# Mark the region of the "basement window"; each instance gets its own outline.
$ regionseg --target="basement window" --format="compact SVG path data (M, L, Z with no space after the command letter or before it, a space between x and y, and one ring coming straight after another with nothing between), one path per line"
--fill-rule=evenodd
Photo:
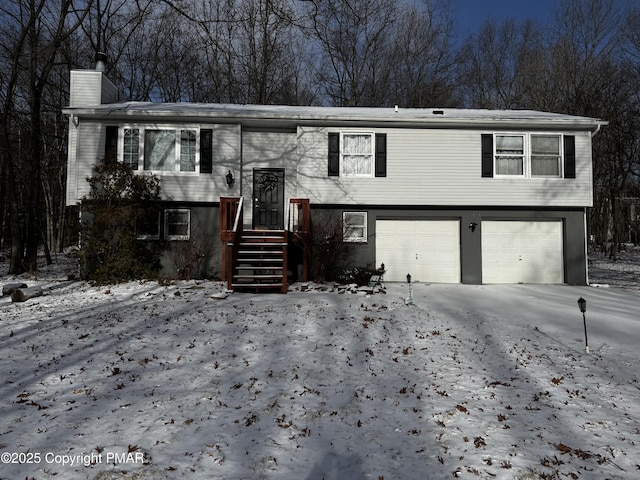
M343 212L343 242L350 242L367 243L367 212Z
M160 211L157 211L145 214L143 218L138 221L136 225L136 235L139 240L160 240Z
M165 212L165 236L167 240L189 240L190 236L190 209L167 209Z

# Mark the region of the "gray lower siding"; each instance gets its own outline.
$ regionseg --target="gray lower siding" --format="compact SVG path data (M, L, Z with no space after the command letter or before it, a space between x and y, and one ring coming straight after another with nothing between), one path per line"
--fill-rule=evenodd
M368 242L354 245L353 266L363 266L380 267L381 260L376 258L376 220L460 220L460 279L463 284L482 284L482 222L490 220L558 220L562 221L563 235L563 255L564 283L571 285L586 285L588 280L585 241L585 223L584 208L562 209L498 208L475 208L409 207L388 209L383 207L351 206L321 206L312 204L312 212L329 211L339 215L346 211L367 211ZM471 224L476 224L475 231L469 228Z
M190 234L188 240L165 240L161 263L162 269L159 275L173 278L182 275L192 278L219 278L221 273L221 245L219 229L219 204L201 204L172 202L163 204L163 208L178 209L188 209L190 213ZM161 229L164 238L164 224Z
M140 240L151 246L160 246L161 250L160 264L161 268L159 274L161 278L219 278L221 273L221 245L219 229L219 203L159 202L158 207L160 213L159 220L159 231L157 237ZM186 210L190 212L189 238L184 240L176 240L168 239L164 217L165 210ZM81 265L81 274L84 279L95 266L90 260L86 265ZM81 215L81 223L93 221L91 215L85 213Z
M367 266L379 268L381 260L376 258L376 220L458 220L460 224L460 281L465 284L482 284L482 221L499 220L561 220L563 230L563 257L564 283L572 285L585 285L587 281L587 263L585 247L585 218L583 209L478 208L408 207L393 208L337 205L328 206L312 205L312 218L332 214L340 217L344 211L367 211L368 242L355 244L350 266ZM166 208L185 208L190 210L191 220L190 239L185 241L165 241L161 275L176 277L179 269L189 265L191 278L218 278L221 271L221 244L219 230L219 203L189 203L167 202L162 205ZM292 258L288 269L295 273L297 260ZM468 227L472 224L476 225L474 230Z

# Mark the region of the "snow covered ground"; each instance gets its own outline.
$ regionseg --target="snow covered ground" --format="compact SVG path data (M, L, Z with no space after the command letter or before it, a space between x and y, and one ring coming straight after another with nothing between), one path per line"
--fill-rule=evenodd
M441 479L640 479L640 358L637 348L640 337L640 262L632 255L612 270L602 258L591 261L591 281L610 288L513 285L414 285L414 305L406 305L407 284L387 284L386 294L345 294L317 289L280 295L225 294L222 283L187 281L164 286L150 281L99 288L62 278L68 266L64 258L35 278L2 277L0 284L19 281L44 287L45 295L19 304L0 298L0 400L0 479L253 479L340 480ZM590 355L585 353L583 322L575 300L586 297Z

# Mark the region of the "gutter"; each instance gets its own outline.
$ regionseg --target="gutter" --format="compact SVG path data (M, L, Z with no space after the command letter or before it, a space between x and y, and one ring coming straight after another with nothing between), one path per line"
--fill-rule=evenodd
M604 122L602 123L597 123L596 126L595 131L594 129L591 133L591 138L593 139L597 134L600 130L603 125L608 125L608 122Z
M265 110L250 111L220 110L200 105L196 108L172 109L163 109L161 104L128 103L124 104L103 105L99 108L91 107L69 107L61 109L64 114L91 119L131 122L142 121L188 121L202 122L204 119L218 123L231 123L246 126L258 126L267 124L273 126L303 126L366 127L443 128L503 128L506 123L516 128L546 128L556 130L576 129L581 130L591 130L592 137L598 132L601 126L606 124L595 119L569 116L561 117L551 116L501 115L489 112L485 115L471 116L464 115L444 117L440 115L397 116L393 115L386 116L373 114L355 114L337 109L330 115L322 115L323 112L281 112Z

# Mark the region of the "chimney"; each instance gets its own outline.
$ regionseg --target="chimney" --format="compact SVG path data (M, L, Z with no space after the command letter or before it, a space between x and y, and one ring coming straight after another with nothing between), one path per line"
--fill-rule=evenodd
M117 87L106 77L107 59L107 54L102 52L97 52L95 56L95 69L79 70L72 70L70 73L70 89L69 104L71 107L80 106L92 106L117 102L119 97Z
M95 70L106 74L107 64L108 57L106 53L102 52L97 52L95 56L96 66L95 65Z

